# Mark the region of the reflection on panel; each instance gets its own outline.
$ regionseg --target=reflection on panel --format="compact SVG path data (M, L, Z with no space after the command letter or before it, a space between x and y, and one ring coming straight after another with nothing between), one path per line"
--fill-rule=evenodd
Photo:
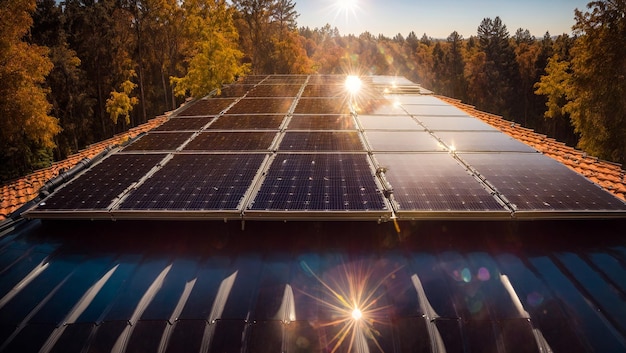
M345 115L295 115L291 117L288 127L289 130L352 130L356 129L356 125L352 116L352 115L347 114Z
M185 108L182 112L177 115L182 116L199 116L218 115L225 109L235 102L235 98L212 98L208 99L201 99L194 102L188 103L188 107Z
M230 155L177 155L167 164L127 197L119 208L123 210L232 210L236 209L256 174L265 156L261 154L254 154L242 155L232 154Z
M301 85L279 84L260 84L262 85L257 85L254 89L250 90L247 95L248 98L255 97L296 97L301 88Z
M347 99L341 98L300 98L294 110L294 114L349 114L350 112Z
M174 151L184 142L192 136L192 132L165 132L161 133L149 133L143 136L123 149L125 151Z
M292 98L243 98L228 110L228 114L285 114L288 112L293 100Z
M254 210L313 211L351 211L382 210L386 209L382 196L376 184L366 155L362 154L278 154L271 165L264 181L250 208Z
M389 95L385 97L390 100L399 102L401 104L408 104L429 105L449 105L440 99L436 97L429 95Z
M626 210L626 204L587 179L556 161L541 154L518 153L478 154L464 153L460 157L468 163L512 203L518 211L547 210L591 211L606 210Z
M494 127L478 119L469 116L467 117L419 117L418 119L424 127L432 131L497 131Z
M310 84L305 87L301 97L331 97L342 98L347 97L348 93L343 82L339 84L323 84L325 85L317 84Z
M214 119L215 118L209 117L193 117L189 118L174 118L170 119L161 125L151 131L198 131Z
M401 115L397 116L393 115L359 115L358 118L360 124L363 129L368 130L424 130L424 128L417 123L413 118L407 115Z
M423 131L366 131L365 136L367 141L373 151L385 152L424 151L428 152L445 151L445 147L442 145L428 133Z
M483 152L537 152L533 148L505 134L498 131L489 132L477 131L461 131L457 132L445 131L441 131L434 134L453 150L460 151Z
M133 183L137 181L160 161L163 159L164 155L154 154L143 155L123 154L109 157L89 170L66 186L56 192L42 204L38 205L38 210L78 210L105 209L111 204L112 200Z
M503 211L504 209L470 174L449 155L444 153L404 154L381 154L374 155L379 164L386 169L385 177L392 187L394 196L399 205L401 211Z
M402 106L397 102L392 100L386 99L365 99L367 100L358 101L355 108L356 112L360 115L407 115Z
M312 152L317 151L360 151L365 150L357 132L350 132L340 131L338 132L287 132L281 142L279 150L284 151L308 151Z
M407 104L402 105L409 114L419 116L468 116L467 113L451 105L425 105Z
M202 132L185 146L184 151L260 151L269 149L276 136L276 132Z
M221 115L214 123L209 126L209 129L228 130L260 130L269 129L278 130L280 127L284 119L284 115Z

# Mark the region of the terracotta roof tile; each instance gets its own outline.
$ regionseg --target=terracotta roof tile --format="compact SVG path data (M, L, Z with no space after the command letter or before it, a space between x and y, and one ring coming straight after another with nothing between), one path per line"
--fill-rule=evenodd
M499 116L477 110L473 106L462 103L458 100L443 96L436 96L446 102L453 105L469 114L482 120L514 138L527 144L546 155L556 160L589 179L621 199L626 201L626 172L621 165L589 156L584 152L576 149L554 139L533 131L532 129L525 128L513 122L508 121Z
M109 146L119 145L143 132L150 130L160 125L168 119L168 115L162 115L109 139L99 142L93 144L73 155L69 156L64 160L53 163L50 167L38 170L17 180L15 180L7 184L0 186L0 221L4 220L14 211L37 196L40 188L49 180L57 176L61 173L73 167L79 162L85 158L92 158Z

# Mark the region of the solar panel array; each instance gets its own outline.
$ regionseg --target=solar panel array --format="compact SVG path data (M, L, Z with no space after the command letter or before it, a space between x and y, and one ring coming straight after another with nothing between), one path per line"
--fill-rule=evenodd
M217 94L188 103L175 112L168 121L90 168L50 195L28 213L30 217L53 218L112 218L117 219L172 218L210 219L363 219L367 220L412 219L505 219L509 218L626 217L626 204L587 179L476 118L434 96L406 79L388 76L364 77L361 91L351 94L344 85L346 77L337 75L271 75L248 77L224 88Z

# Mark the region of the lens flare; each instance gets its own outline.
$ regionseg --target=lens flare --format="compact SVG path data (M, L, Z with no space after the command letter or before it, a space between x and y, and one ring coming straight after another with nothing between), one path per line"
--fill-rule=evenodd
M328 320L319 321L319 328L328 328L332 331L337 330L328 343L328 348L331 353L338 351L356 352L361 353L369 352L369 345L373 344L380 352L384 352L376 338L380 335L375 326L388 324L390 305L380 305L381 298L385 292L382 287L387 281L391 279L400 268L389 271L380 277L374 274L374 266L361 264L344 264L338 267L339 271L325 274L328 280L324 280L319 276L305 263L301 263L302 267L319 282L322 293L301 292L305 295L317 301L328 315ZM371 283L373 277L381 279L376 283Z
M362 82L360 78L356 76L352 75L348 75L346 79L345 84L346 88L351 95L356 95L360 91L362 86Z

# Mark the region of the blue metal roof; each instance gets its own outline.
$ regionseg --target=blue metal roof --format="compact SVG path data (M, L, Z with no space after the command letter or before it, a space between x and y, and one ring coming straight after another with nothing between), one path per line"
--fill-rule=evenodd
M244 231L239 222L41 221L32 219L0 238L0 352L13 352L433 352L626 352L626 243L623 220L518 222L440 221L400 222L398 233L393 223L349 222L246 222ZM352 315L357 308L363 316Z

